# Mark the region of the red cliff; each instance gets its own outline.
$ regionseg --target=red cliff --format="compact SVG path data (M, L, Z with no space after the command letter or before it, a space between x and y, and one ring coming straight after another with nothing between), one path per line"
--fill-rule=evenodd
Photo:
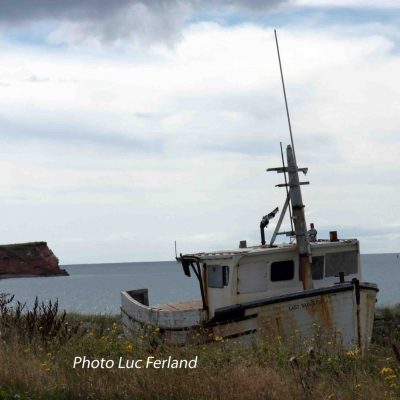
M0 245L0 278L22 277L35 276L45 276L68 275L67 271L60 269L58 259L48 247L46 242L34 242L30 243L22 243L16 244Z

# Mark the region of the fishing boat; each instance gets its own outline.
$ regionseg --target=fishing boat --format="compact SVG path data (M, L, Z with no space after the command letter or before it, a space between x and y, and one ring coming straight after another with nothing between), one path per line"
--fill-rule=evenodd
M284 182L276 186L286 188L286 198L270 242L266 243L265 230L271 220L280 212L278 208L263 216L260 223L261 244L248 247L246 241L240 241L239 248L179 255L175 258L182 264L184 274L189 277L194 276L198 281L201 300L196 300L150 306L148 289L127 290L121 293L122 303L121 309L123 326L126 334L136 338L143 336L148 330L157 332L162 339L173 344L183 345L195 341L240 339L253 340L262 337L277 337L288 339L295 335L309 340L317 335L336 340L345 347L359 348L362 352L367 349L371 338L374 319L374 310L378 288L376 284L362 281L359 241L355 238L339 239L336 231L331 231L328 238L319 238L313 224L307 229L301 186L310 182L300 182L299 173L307 174L308 168L298 168L295 152L277 39L276 40L291 141L286 150L286 163L281 143L282 166L267 169L284 175ZM280 231L284 217L288 214L290 218L291 230L286 232ZM276 244L277 235L286 235L290 242Z

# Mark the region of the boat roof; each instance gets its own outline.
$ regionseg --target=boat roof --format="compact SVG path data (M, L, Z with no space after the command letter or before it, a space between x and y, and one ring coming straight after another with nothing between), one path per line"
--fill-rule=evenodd
M278 252L287 251L293 251L298 248L296 243L280 243L273 246L267 245L263 245L251 246L243 248L227 249L207 252L203 252L188 254L184 254L183 257L196 258L201 260L222 258L230 258L235 256L248 255L258 255ZM320 240L310 243L311 249L322 247L331 247L346 246L358 244L358 239L340 239L340 240L332 242L328 240Z

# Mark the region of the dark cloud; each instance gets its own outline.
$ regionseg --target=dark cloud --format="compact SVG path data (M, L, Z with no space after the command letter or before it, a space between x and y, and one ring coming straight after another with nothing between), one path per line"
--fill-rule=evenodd
M153 41L175 41L179 36L180 28L191 13L191 2L170 1L104 0L23 0L12 2L5 0L0 0L0 25L13 30L25 29L30 26L45 21L56 22L55 31L59 30L59 34L52 40L68 43L78 43L90 39L95 39L101 42L115 42L119 40L139 39L146 42Z
M84 1L76 0L61 1L47 0L21 0L13 2L6 0L0 1L0 21L10 23L27 22L44 18L81 19L97 17L103 17L130 3L126 0L114 0L110 2L106 0L98 0L94 1L82 0Z
M24 29L28 26L45 21L53 21L57 23L56 30L60 28L65 37L58 35L56 40L68 42L83 42L89 39L95 39L101 42L115 42L121 40L138 40L146 42L160 41L167 42L172 42L179 39L181 30L185 22L197 11L209 10L230 11L240 10L257 11L266 10L291 0L253 0L249 1L241 0L220 0L216 1L186 0L63 0L20 0L16 1L0 0L0 25L9 29Z
M9 23L22 22L27 22L40 19L57 19L86 20L101 19L119 16L133 7L142 7L153 13L170 14L169 10L177 11L178 9L188 7L192 10L203 7L223 7L228 6L240 8L259 10L267 10L289 0L217 0L215 1L187 0L89 0L20 0L16 1L0 0L0 21Z
M215 1L209 0L207 2L208 6L220 7L224 7L229 6L237 9L248 10L260 11L264 10L268 10L277 6L283 3L289 2L292 0L248 0L250 1L242 0L223 0Z

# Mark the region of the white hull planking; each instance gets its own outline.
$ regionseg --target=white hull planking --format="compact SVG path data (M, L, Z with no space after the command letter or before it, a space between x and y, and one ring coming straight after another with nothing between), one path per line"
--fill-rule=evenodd
M312 339L317 334L329 340L334 340L346 347L360 347L362 351L368 347L372 333L377 289L371 285L360 284L359 292L360 296L359 307L357 307L356 290L354 285L348 283L322 292L318 289L296 293L286 296L280 296L273 299L265 299L266 304L243 304L244 314L233 321L207 323L207 314L205 310L195 309L171 311L147 306L133 299L128 292L122 292L122 318L125 332L136 340L149 331L159 330L162 336L167 342L180 345L197 341L205 341L210 340L210 334L215 337L219 336L225 339L247 335L257 338L279 336L288 341L293 337L300 337L306 339ZM357 308L360 310L357 317Z
M356 298L354 290L341 291L264 305L246 310L244 315L248 317L254 315L254 318L230 324L218 325L213 328L214 335L225 337L236 334L240 331L256 330L259 337L269 336L274 337L279 336L288 341L297 336L307 339L313 339L317 334L331 341L335 340L345 347L360 347L363 351L368 347L372 334L376 296L376 290L372 289L360 288L359 325L358 323ZM358 334L358 325L360 329Z

